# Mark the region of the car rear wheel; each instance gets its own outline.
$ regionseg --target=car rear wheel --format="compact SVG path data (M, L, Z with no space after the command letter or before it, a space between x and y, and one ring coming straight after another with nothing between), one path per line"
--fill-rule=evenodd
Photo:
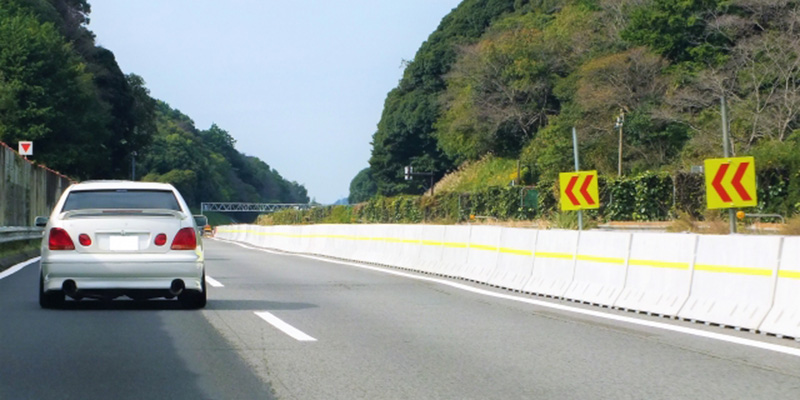
M206 288L205 275L203 275L201 285L202 291L187 290L178 296L179 302L180 300L182 306L187 309L196 309L205 308L207 301L207 292Z
M40 275L39 290L39 303L41 308L49 309L54 308L58 308L62 306L65 300L65 295L63 291L59 290L44 292L44 281L43 276Z

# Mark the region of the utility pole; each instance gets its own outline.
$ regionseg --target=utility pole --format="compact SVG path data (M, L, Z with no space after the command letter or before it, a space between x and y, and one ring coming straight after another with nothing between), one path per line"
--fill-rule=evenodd
M620 108L620 113L616 120L615 124L615 128L619 128L619 136L618 157L618 177L621 177L622 173L622 159L623 137L624 113L624 109Z
M574 126L572 129L573 147L574 159L574 163L575 171L578 172L579 170L579 162L578 143L576 129ZM578 228L580 232L583 228L583 217L582 210L578 210Z
M723 145L724 157L726 158L730 157L731 150L729 136L727 108L725 95L723 94L720 99L721 105L722 125L723 141ZM736 210L733 208L729 208L730 233L736 233Z

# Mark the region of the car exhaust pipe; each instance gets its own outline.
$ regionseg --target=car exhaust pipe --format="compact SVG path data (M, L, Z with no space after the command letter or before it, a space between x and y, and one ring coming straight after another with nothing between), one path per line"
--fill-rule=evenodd
M74 280L69 279L65 281L64 281L62 285L62 289L64 293L71 297L76 297L77 293L77 286Z
M185 285L183 281L180 279L176 279L171 282L170 288L169 290L171 295L176 296L180 295L183 291L185 289Z

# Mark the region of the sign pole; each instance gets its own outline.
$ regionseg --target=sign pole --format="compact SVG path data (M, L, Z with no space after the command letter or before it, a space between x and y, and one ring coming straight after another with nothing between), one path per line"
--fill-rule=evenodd
M726 101L725 95L723 94L720 99L721 103L722 126L723 140L723 145L724 157L726 158L730 157L730 151L731 153L728 126L728 119ZM729 208L730 233L736 233L736 210L733 208Z
M574 158L575 171L578 172L579 170L579 162L578 143L577 138L576 129L574 126L572 129L573 146ZM579 231L583 229L583 225L582 210L578 210L578 227Z

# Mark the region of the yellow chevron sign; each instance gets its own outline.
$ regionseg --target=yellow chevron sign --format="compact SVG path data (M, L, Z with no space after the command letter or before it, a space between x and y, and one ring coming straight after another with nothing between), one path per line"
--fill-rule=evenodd
M757 205L755 170L754 157L739 157L735 158L705 159L705 178L708 209L752 207Z
M559 179L561 196L560 200L561 210L567 210L595 209L599 207L599 202L597 176L597 171L583 171L564 173L560 173Z

